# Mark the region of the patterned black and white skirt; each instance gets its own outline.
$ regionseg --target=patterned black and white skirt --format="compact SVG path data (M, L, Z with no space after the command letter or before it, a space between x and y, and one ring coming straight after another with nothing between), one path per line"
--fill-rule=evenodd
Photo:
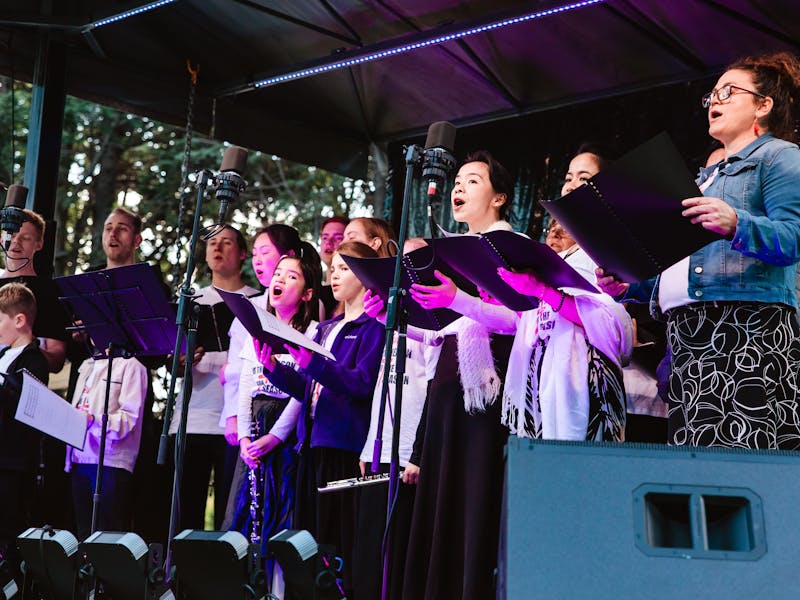
M668 335L672 356L669 390L669 443L677 445L716 446L761 449L800 449L799 371L800 367L800 336L794 311L785 305L748 302L707 302L679 307L669 312Z

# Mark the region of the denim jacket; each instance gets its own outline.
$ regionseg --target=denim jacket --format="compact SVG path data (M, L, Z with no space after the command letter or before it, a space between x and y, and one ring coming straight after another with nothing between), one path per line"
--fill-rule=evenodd
M718 301L733 300L784 304L796 307L795 286L795 265L800 259L800 147L767 134L760 137L719 165L719 172L703 195L721 198L736 210L738 221L732 240L720 240L707 245L690 256L688 296L698 301ZM644 299L650 295L651 309L658 299L658 278L632 285L625 299ZM701 170L696 183L701 184L714 172L716 165Z

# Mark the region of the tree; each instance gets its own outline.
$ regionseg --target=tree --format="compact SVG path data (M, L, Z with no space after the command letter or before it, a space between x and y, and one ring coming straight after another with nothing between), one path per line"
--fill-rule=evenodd
M138 212L144 220L142 259L160 263L169 283L182 272L172 267L180 260L185 262L185 253L179 250L187 247L195 200L194 175L202 169L217 169L224 150L224 143L194 135L190 159L188 185L180 189L185 137L183 129L68 96L65 109L58 193L55 218L57 224L55 274L70 274L102 261L101 237L103 220L115 205L122 204ZM369 182L349 179L317 168L296 163L260 152L252 152L248 158L245 178L250 184L241 196L231 219L250 237L266 222L283 222L294 226L310 241L316 241L322 219L335 214L369 214L375 187ZM25 139L30 112L30 85L15 82L12 95L10 79L0 79L0 133L0 141L0 180L10 182L20 180L25 159ZM218 208L210 192L203 203L203 224L208 225L215 221ZM12 172L12 145L15 165Z

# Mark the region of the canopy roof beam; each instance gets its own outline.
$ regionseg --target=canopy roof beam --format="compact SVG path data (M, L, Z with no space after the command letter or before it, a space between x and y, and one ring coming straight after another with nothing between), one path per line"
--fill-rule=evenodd
M786 34L785 32L769 26L763 23L755 21L751 18L714 0L699 0L704 4L735 20L741 24L773 37L797 49L800 49L800 42L793 36ZM763 11L757 2L752 4L763 14Z
M324 35L343 42L356 46L362 46L361 40L357 36L351 37L332 30L328 29L279 11L269 8L251 0L233 0L237 3L252 9L256 10L301 27Z
M705 71L708 67L697 55L687 50L683 42L662 26L645 15L642 11L626 0L620 0L631 13L635 14L637 18L633 18L619 9L609 4L606 5L607 9L639 31L654 43L663 48L687 66L699 72Z

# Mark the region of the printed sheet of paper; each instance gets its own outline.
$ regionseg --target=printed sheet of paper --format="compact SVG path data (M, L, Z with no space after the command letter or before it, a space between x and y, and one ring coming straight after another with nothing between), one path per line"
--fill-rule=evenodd
M324 347L308 338L302 333L278 320L275 316L256 306L245 296L241 294L214 287L234 314L250 334L261 342L269 344L274 352L285 353L284 344L288 343L296 347L303 347L334 361L336 360L333 354Z
M84 414L72 406L25 370L23 370L23 379L21 395L15 419L68 444L82 451L85 441L87 420Z

